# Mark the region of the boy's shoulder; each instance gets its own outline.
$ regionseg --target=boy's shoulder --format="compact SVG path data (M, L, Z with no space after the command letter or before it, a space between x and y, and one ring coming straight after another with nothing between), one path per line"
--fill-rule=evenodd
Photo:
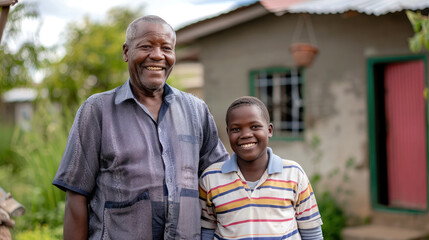
M286 159L282 159L283 169L284 170L288 170L288 171L292 170L296 170L300 172L304 172L303 168L301 166L298 162L292 160Z
M202 177L204 177L208 173L217 172L221 172L222 167L225 162L217 162L212 164L204 170L201 176Z

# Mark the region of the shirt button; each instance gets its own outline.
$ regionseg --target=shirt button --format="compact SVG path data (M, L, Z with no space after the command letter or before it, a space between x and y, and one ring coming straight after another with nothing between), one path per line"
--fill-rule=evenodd
M171 210L173 208L173 204L170 204L169 207Z
M168 182L171 183L172 181L172 179L170 178L168 178Z

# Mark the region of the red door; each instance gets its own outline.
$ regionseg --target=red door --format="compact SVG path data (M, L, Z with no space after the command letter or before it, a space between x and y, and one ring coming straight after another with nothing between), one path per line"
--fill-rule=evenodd
M410 209L418 209L422 210L427 208L427 167L425 109L424 86L424 61L411 61L388 64L385 69L385 103L387 140L386 138L387 163L388 185L388 196L389 206Z

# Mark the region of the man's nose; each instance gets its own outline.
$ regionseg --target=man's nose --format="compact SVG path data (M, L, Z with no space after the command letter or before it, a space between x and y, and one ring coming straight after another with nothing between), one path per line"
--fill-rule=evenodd
M160 60L164 58L163 52L162 52L161 48L157 47L155 47L151 52L150 56L151 58L156 60Z

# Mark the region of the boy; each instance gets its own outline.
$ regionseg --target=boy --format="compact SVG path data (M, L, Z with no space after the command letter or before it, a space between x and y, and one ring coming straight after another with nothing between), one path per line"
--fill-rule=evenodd
M231 147L234 153L228 161L213 164L202 173L200 180L200 200L202 207L202 239L294 239L323 239L321 227L322 222L317 205L309 180L299 164L293 161L282 159L273 153L268 146L268 142L273 132L273 126L270 122L269 114L264 104L258 98L246 96L237 99L228 108L226 116L227 131Z

